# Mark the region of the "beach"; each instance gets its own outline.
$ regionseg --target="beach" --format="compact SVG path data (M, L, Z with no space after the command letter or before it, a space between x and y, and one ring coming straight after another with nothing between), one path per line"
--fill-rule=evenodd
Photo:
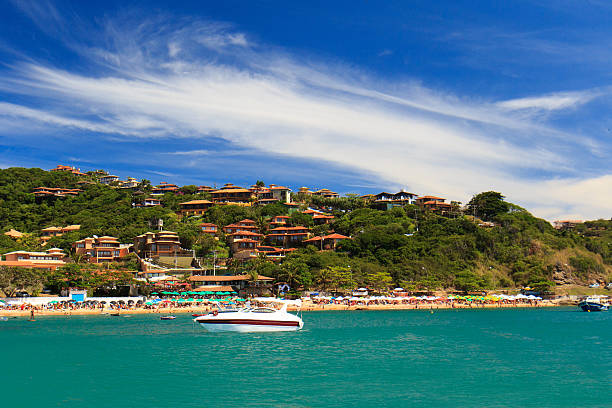
M559 306L559 302L547 300L523 302L426 302L398 303L353 304L338 302L325 303L308 301L303 301L301 310L311 312L338 311L396 310L427 310L450 309L516 308L534 308ZM114 314L118 313L123 315L138 314L160 314L165 315L186 313L201 314L217 309L214 304L200 305L189 305L181 306L169 302L154 308L148 307L85 307L73 304L66 307L56 307L50 308L38 306L34 307L25 306L12 309L0 309L0 315L9 317L20 316L30 317L32 309L35 316L57 316ZM300 309L294 306L288 306L288 311L296 312Z

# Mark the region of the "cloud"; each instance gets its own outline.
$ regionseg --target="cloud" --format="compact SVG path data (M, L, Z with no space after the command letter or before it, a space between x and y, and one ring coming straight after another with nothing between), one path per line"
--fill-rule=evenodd
M575 212L587 217L604 216L609 209L608 193L600 190L609 177L580 172L581 161L592 160L592 142L514 112L526 109L560 109L585 103L594 97L592 93L562 93L499 102L473 99L430 89L413 81L392 82L342 65L304 59L280 49L255 43L245 34L224 23L182 20L171 24L165 17L136 25L109 20L102 30L102 40L97 44L70 43L70 48L97 70L87 74L38 63L22 63L6 70L0 79L0 90L35 100L36 108L10 103L0 103L0 120L19 120L24 128L36 122L141 140L188 138L204 141L221 138L234 147L226 155L241 151L334 164L380 181L381 188L404 188L419 193L431 193L466 202L471 194L490 189L501 191L511 199L549 217ZM195 158L208 156L213 149L168 152L169 155L190 157L185 166L196 165ZM576 193L599 197L586 204ZM171 173L150 172L169 177Z
M496 106L509 110L517 110L530 109L551 111L572 108L585 104L602 94L599 92L584 91L582 92L571 92L557 93L543 96L520 98L498 102Z

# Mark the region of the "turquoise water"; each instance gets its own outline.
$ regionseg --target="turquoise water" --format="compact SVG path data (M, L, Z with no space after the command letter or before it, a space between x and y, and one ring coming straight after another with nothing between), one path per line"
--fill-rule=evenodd
M490 310L398 311L304 312L305 329L301 332L256 334L210 333L192 325L190 315L179 315L175 321L161 321L157 315L134 315L130 317L91 316L41 317L34 323L21 318L0 323L1 366L0 397L4 406L17 407L41 406L144 407L241 407L262 406L295 407L365 407L378 406L401 407L612 407L612 312L584 313L571 308Z

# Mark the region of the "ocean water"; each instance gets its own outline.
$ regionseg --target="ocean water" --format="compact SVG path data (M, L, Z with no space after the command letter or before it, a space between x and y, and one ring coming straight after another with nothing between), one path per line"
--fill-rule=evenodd
M41 317L34 323L23 318L0 322L0 401L7 407L413 407L612 407L612 312L584 313L572 308L494 310L391 311L317 312L304 313L305 328L301 332L252 334L210 333L193 326L190 315L178 315L175 321L161 321L158 315Z

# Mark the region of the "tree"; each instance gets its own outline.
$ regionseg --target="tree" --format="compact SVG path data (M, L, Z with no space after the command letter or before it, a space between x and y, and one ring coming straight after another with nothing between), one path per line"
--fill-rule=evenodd
M265 185L264 181L260 180L257 180L255 184L256 187L260 188L264 188L265 186Z
M501 193L493 191L488 191L475 195L470 201L467 206L471 213L486 221L491 221L495 216L507 213L510 208L509 203L505 202L504 197Z
M14 296L17 291L20 290L32 289L34 292L39 290L41 284L43 283L45 276L44 272L36 270L32 268L8 267L0 267L0 290L8 297Z
M389 287L392 283L393 279L389 273L385 271L377 271L366 276L366 282L369 287L374 289L379 292L385 289L389 289Z

